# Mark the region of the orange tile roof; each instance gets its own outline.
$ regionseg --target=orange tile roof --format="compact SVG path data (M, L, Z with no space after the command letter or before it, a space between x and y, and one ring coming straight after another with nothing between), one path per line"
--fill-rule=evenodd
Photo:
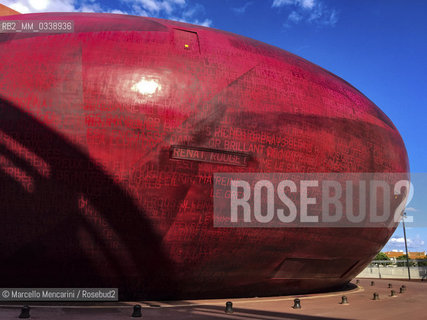
M426 257L426 253L424 252L409 252L409 258L412 259L421 259ZM389 252L383 252L390 258L396 258L405 255L405 253L403 252L387 251Z

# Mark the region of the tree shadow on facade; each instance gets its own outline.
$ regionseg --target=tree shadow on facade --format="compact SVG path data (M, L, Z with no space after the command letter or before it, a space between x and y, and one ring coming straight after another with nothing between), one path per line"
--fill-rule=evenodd
M86 153L64 137L8 101L0 98L0 170L1 202L0 249L2 253L0 260L1 287L119 287L120 297L128 299L152 297L167 299L170 289L180 290L173 278L173 264L161 246L161 238L153 229L147 217L128 194L96 163ZM84 212L85 206L91 208L89 214L95 212L96 221L92 224ZM108 232L115 234L119 243L109 240ZM163 279L157 278L159 274L165 275Z

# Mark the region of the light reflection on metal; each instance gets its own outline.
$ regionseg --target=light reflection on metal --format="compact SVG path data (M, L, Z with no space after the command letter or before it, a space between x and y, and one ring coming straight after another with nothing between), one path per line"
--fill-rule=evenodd
M161 90L161 86L157 80L152 79L148 79L144 77L141 80L132 86L132 91L138 92L139 93L143 95L151 95Z

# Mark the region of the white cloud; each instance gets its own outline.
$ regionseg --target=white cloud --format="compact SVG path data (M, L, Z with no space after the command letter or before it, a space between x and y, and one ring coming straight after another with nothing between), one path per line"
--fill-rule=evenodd
M232 8L233 11L238 14L242 14L245 13L248 7L254 3L250 1L251 2L246 2L243 6L235 8Z
M178 7L182 7L186 5L186 0L124 0L127 2L134 3L138 4L146 10L151 13L158 14L162 12L164 12L169 15L173 13L177 8Z
M288 5L292 5L299 6L306 9L312 9L315 5L315 0L274 0L272 6L275 7L280 7Z
M131 13L136 15L163 18L199 25L206 26L212 26L212 20L205 17L206 16L204 6L195 2L187 0L123 0L131 9Z
M206 19L202 19L198 18L201 17L205 14L205 10L203 6L197 3L189 7L186 7L184 11L181 12L180 16L173 16L167 17L170 19L182 22L188 23L210 27L212 24L212 20L205 18Z
M298 23L303 17L295 11L293 11L289 14L288 18L291 22Z
M101 12L121 14L130 14L134 15L155 17L176 20L184 22L206 26L210 26L213 21L205 17L204 7L200 4L187 0L122 0L119 8L115 7L108 7L105 3L100 0L2 0L3 4L19 12L24 13L49 12Z
M104 12L100 5L101 4L95 3L84 3L79 9L78 11L85 12L93 12L91 13L98 12Z
M8 5L7 6L16 11L24 14L26 13L30 13L30 9L26 6L20 3L12 3Z
M179 21L180 22L189 23L202 26L209 27L212 25L212 20L208 19L202 20L195 19L195 20L188 19L177 17L170 17L171 20Z
M183 16L186 17L192 17L200 13L204 12L204 7L198 4L195 4L195 5L189 8L183 12Z
M273 7L280 7L282 6L294 4L296 2L293 0L274 0L272 6Z
M416 212L419 211L415 208L411 207L407 207L405 210L408 212Z
M425 241L421 239L419 235L418 235L414 238L407 238L407 242L408 248L415 249L423 249L424 244L425 246ZM389 240L388 244L396 248L404 247L405 244L404 237L394 237ZM393 249L396 250L398 249Z
M67 12L80 11L75 5L75 0L5 0L1 2L7 6L19 12L23 13L46 12Z
M40 10L45 10L49 3L49 0L29 0L30 5L34 8Z
M140 6L136 4L132 4L131 7L131 11L132 9L133 14L140 16L149 16L149 13Z
M272 4L272 8L284 8L292 11L288 16L288 21L295 24L299 23L303 21L321 26L333 26L337 23L338 19L338 15L336 10L328 8L321 0L274 0Z
M400 238L394 238L390 239L390 243L404 243L404 238L402 237Z
M301 4L299 5L306 9L312 9L314 6L315 5L314 0L302 0L298 2Z
M151 12L156 11L154 12L159 12L161 9L161 3L157 1L151 0L139 0L140 4L149 11Z
M125 12L120 10L114 9L116 10L111 10L110 13L117 14L129 14Z

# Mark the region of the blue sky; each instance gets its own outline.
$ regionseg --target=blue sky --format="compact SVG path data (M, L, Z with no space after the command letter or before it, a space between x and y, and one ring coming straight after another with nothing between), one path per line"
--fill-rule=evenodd
M282 48L298 55L336 74L355 86L383 110L395 124L404 139L408 152L412 172L427 172L427 128L426 122L427 94L427 22L425 15L427 11L427 1L419 0L254 0L82 0L0 0L0 2L22 12L70 11L107 12L157 17L178 20L212 27L244 35ZM407 232L411 251L427 250L427 228L416 227L416 223ZM404 248L402 240L403 233L401 225L385 248L389 250L399 250ZM415 187L415 193L421 199L413 209L419 215L427 210L427 204L422 198L422 192Z

